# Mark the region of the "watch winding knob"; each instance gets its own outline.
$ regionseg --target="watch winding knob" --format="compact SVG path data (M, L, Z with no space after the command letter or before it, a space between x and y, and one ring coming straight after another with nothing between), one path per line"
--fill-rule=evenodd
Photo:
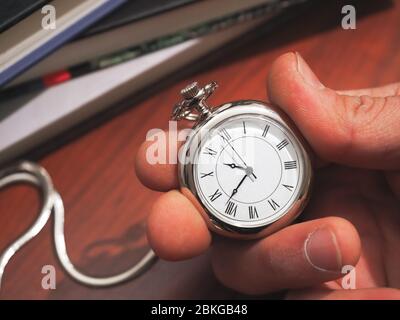
M185 87L185 88L181 90L181 94L184 99L189 100L194 98L199 93L200 89L197 82L193 82Z

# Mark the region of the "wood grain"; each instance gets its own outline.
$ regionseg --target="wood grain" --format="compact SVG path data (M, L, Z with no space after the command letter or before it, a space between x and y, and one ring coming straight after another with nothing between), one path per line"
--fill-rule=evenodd
M146 251L146 240L144 234L144 221L153 201L160 195L143 187L135 176L134 167L135 153L150 128L165 128L171 108L177 99L179 90L188 82L196 78L201 84L214 79L221 85L212 101L215 104L238 99L266 99L265 80L272 61L282 53L295 50L300 52L326 85L339 89L362 88L398 81L400 77L400 1L357 1L357 30L344 30L340 27L341 17L341 4L336 1L318 1L303 14L269 33L255 32L256 36L231 50L224 51L200 70L183 76L177 74L159 91L144 99L133 99L131 105L121 111L106 113L100 116L101 121L90 120L96 125L84 124L92 130L81 130L79 126L73 131L83 133L40 157L39 163L47 168L64 200L66 211L66 238L71 259L83 270L93 275L105 275L121 271L138 259ZM150 271L138 279L116 287L104 289L88 288L77 284L65 275L53 253L52 242L52 225L48 224L42 233L18 253L7 267L2 290L0 294L0 299L118 299L122 298L137 299L201 299L232 298L241 296L220 285L213 275L207 254L185 262L174 263L158 261ZM16 186L0 192L0 251L32 223L39 205L38 197L33 189L23 186ZM57 289L52 291L41 289L41 267L48 264L55 265L57 272ZM35 157L34 151L27 157Z

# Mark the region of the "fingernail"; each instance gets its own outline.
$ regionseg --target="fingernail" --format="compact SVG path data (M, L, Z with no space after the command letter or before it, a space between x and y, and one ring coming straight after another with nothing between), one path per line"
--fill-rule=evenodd
M304 248L306 257L309 263L316 269L320 271L332 271L337 272L341 270L342 265L340 248L339 248L335 234L328 228L324 227L316 230L310 234L308 238L306 239Z
M315 88L320 89L324 88L324 85L322 84L314 73L302 57L298 52L295 52L295 54L297 62L297 70L302 77L304 81L305 82L309 85Z

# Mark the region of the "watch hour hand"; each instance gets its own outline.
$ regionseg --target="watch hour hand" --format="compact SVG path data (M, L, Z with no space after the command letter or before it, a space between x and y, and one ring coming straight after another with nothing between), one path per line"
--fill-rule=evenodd
M241 166L237 165L234 163L224 163L224 165L226 165L233 169L235 168L239 168L240 169L245 170L245 168Z
M233 169L237 168L245 171L246 173L249 177L252 182L254 182L254 179L252 175L252 173L253 175L252 170L250 174L248 173L249 171L248 169L251 167L247 167L247 168L237 165L234 163L223 163L223 164L228 166Z
M231 144L228 140L227 143L230 147L236 154L244 165L245 165L245 166L246 171L248 167L246 163L240 155ZM257 178L256 176L253 171L251 174L256 180Z

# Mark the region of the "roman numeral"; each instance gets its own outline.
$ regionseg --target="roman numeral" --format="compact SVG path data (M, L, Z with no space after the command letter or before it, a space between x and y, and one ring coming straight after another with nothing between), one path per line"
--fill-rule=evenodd
M225 213L229 215L233 215L235 218L237 209L237 204L233 203L235 202L229 201L227 204L227 206L225 210Z
M290 185L282 184L284 187L290 191L293 191L294 187L295 186Z
M250 206L248 207L249 211L249 218L252 219L259 218L259 216L257 210L255 206Z
M270 126L269 124L266 124L263 131L262 136L265 137L266 137L267 134L269 130Z
M244 120L243 122L243 126L244 134L246 134L246 125Z
M297 167L297 162L295 161L288 161L284 163L284 166L285 170L296 169Z
M268 202L274 211L278 208L281 207L272 199L270 200L268 200Z
M281 150L289 144L289 142L285 139L282 141L277 145L275 146L279 149L277 150Z
M231 139L231 137L227 130L224 128L223 128L220 133L220 135L223 139L227 141Z
M213 194L209 196L209 197L212 202L219 198L222 194L223 193L218 190L220 189L217 189Z
M208 176L211 176L209 177L213 176L214 172L212 171L208 173L201 173L200 172L201 176L200 178L204 178Z
M216 151L208 147L206 147L204 152L202 153L210 155L214 157L216 157L214 156L218 153Z

